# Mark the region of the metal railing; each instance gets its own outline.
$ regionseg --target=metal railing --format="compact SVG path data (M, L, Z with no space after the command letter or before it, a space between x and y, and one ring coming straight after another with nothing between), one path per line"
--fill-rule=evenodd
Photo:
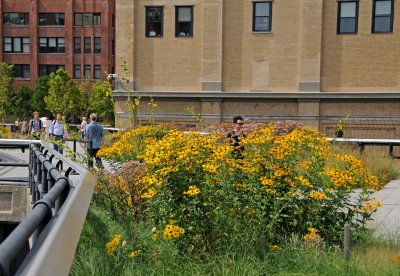
M28 215L17 227L0 245L0 275L68 275L74 256L96 181L95 177L84 168L68 159L52 149L52 145L42 141L40 145L34 145L31 140L29 160L29 185L34 205L32 210ZM69 174L73 170L80 175L76 184L70 179ZM64 174L58 169L61 162L66 170ZM32 245L26 251L26 245L29 241ZM22 258L22 262L15 261ZM53 165L54 160L57 164Z

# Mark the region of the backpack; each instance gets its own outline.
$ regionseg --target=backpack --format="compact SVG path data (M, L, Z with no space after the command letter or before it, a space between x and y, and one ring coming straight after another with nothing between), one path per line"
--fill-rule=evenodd
M30 128L33 129L33 125L34 121L32 118L30 121ZM42 122L39 118L39 128L42 129Z

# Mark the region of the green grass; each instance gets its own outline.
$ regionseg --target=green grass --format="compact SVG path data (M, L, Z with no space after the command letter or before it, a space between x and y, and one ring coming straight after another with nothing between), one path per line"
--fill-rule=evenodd
M106 210L92 202L82 234L70 275L400 275L400 265L394 265L390 258L399 252L400 248L398 242L387 242L370 240L360 246L352 248L351 258L349 263L344 261L342 250L338 247L327 247L321 246L305 247L300 238L291 238L286 240L286 245L277 251L266 251L261 255L236 250L234 246L223 253L217 254L206 253L194 256L181 255L173 242L161 240L153 241L151 237L151 225L130 223L126 221L119 221L113 220ZM144 253L137 257L126 257L127 253L120 251L113 256L107 255L105 245L117 233L121 233L129 246L140 242Z

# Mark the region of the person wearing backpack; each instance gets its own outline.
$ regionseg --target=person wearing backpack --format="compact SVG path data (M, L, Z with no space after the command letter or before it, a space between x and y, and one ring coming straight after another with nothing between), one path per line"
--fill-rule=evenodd
M68 134L68 133L64 126L64 124L61 119L61 114L57 114L56 117L56 118L52 123L50 130L50 138L54 138L55 141L65 141L66 138L67 140ZM62 154L63 154L63 151L61 146L57 143L54 144L54 149Z
M35 111L33 114L34 118L30 120L29 125L29 129L28 133L31 134L34 139L40 139L41 135L41 134L43 131L42 121L40 120L39 115L40 115L38 111Z

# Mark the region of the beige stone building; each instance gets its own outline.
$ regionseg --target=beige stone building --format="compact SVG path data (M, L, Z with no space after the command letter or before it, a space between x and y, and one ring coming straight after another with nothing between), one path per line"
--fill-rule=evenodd
M299 120L332 136L337 122L350 114L346 124L346 134L351 137L366 138L400 138L400 16L400 1L382 0L272 0L268 1L234 0L116 0L116 70L114 95L116 100L117 126L124 126L129 123L128 97L141 96L140 110L136 117L146 121L150 116L157 121L175 121L191 127L199 126L192 113L199 114L208 122L230 121L237 114L256 121L287 120ZM157 108L152 108L147 103L151 97L157 104Z

